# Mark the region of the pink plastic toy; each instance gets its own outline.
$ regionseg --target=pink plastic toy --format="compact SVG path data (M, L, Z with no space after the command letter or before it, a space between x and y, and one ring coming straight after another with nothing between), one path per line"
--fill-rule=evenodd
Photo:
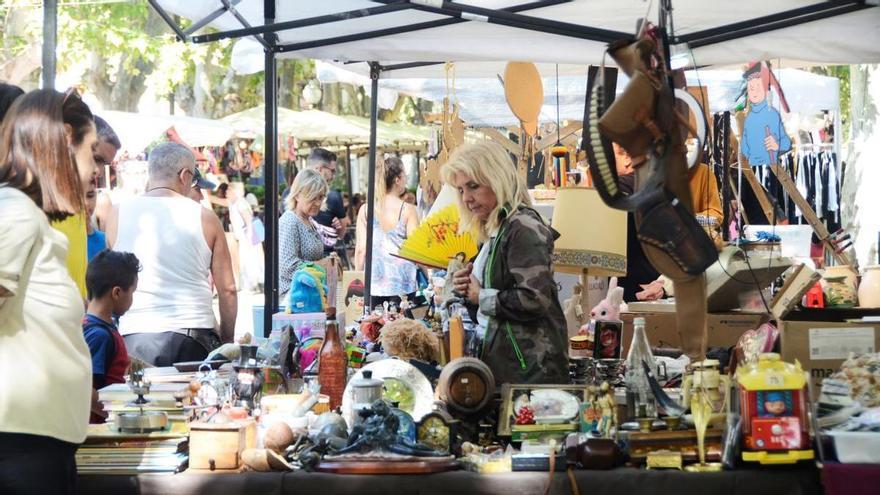
M591 311L590 315L593 320L601 320L610 321L619 320L623 299L624 289L617 286L617 277L612 277L609 282L609 286L606 298L599 302Z

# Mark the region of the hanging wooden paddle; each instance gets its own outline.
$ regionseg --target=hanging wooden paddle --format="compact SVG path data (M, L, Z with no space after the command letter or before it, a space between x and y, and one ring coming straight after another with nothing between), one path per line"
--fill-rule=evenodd
M527 130L535 131L542 106L544 97L542 80L536 66L529 62L509 62L506 66L504 74L504 82L505 96L508 104L513 113L523 124L530 123Z

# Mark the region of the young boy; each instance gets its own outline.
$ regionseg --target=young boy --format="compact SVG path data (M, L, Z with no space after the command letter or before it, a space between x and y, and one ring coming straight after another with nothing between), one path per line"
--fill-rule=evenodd
M93 394L91 423L102 423L106 415L97 400L96 390L113 383L125 383L124 375L130 363L124 340L114 323L114 318L122 315L131 307L133 294L137 286L140 263L135 254L103 250L96 255L89 263L86 274L86 282L89 302L87 312L83 320L83 330L85 339L91 351L93 371Z

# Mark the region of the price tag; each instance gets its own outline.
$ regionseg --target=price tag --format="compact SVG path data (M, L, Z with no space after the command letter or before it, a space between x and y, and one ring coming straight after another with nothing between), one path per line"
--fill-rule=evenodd
M782 374L774 372L767 372L765 380L767 386L774 387L782 386L784 383L784 378Z

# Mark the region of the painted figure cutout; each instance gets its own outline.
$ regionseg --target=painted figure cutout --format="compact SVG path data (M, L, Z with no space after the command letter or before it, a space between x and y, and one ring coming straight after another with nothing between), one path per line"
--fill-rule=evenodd
M791 149L791 141L784 129L780 113L768 103L771 84L775 88L779 96L781 107L788 114L789 108L783 92L775 76L772 72L768 62L755 62L750 65L743 74L746 84L745 92L747 96L749 111L745 119L741 148L741 152L752 166L770 165L778 163L779 156Z

